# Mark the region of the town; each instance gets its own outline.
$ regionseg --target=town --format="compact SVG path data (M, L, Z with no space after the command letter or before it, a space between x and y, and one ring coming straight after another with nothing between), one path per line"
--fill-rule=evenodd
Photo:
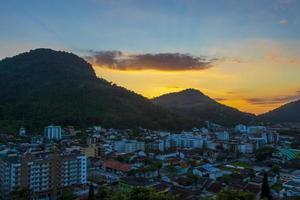
M121 192L125 194L139 187L148 188L158 193L171 195L175 199L185 200L192 199L203 199L214 198L223 191L238 191L252 194L254 199L260 197L262 185L266 181L273 199L281 199L300 196L300 152L299 135L292 133L299 130L299 124L285 123L267 126L257 125L247 126L240 124L232 128L226 128L214 123L206 122L206 126L201 128L194 128L188 131L172 132L150 130L141 128L121 130L97 126L81 129L72 126L62 127L58 125L50 125L44 128L44 133L34 133L27 131L25 127L20 128L19 133L12 134L0 133L0 199L19 199L20 195L26 194L31 199L55 199L62 196L71 195L79 199L87 199L91 192L100 199L105 199L106 196L116 192Z

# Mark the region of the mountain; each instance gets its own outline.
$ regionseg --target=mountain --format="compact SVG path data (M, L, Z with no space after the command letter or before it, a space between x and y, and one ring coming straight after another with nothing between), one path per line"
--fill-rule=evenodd
M186 117L197 120L200 124L207 120L216 123L223 125L230 126L234 125L238 123L248 123L256 117L251 114L242 112L234 108L229 107L219 103L205 95L199 91L194 89L187 89L182 91L173 93L166 94L152 99L153 103L161 106Z
M147 128L158 129L180 129L192 126L192 123L165 109L153 104L151 101L144 97L126 89L110 83L103 79L97 77L91 65L81 58L71 53L46 49L36 49L10 58L6 58L0 61L0 126L2 131L15 130L21 126L31 129L53 124L82 126L97 125L102 125L106 127L127 128L132 128L140 126Z
M300 100L298 100L284 105L271 111L258 116L260 120L267 122L276 122L274 123L283 122L300 122Z

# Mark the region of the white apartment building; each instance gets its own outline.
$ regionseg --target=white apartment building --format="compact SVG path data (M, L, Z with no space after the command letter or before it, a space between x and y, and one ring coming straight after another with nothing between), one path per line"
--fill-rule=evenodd
M229 140L229 133L227 131L223 131L221 132L217 132L215 133L218 140L224 140L222 141Z
M119 140L114 142L114 150L118 152L125 153L132 153L137 151L140 150L144 151L145 149L145 143L141 141L133 140Z
M0 161L0 199L11 199L10 193L18 187L27 188L31 191L31 195L30 199L55 199L62 189L76 185L86 184L87 180L87 161L86 156L79 154L70 154L38 153L36 154L26 154L22 156L8 157L1 156Z
M255 145L252 143L241 143L243 144L239 144L238 148L239 152L247 154L253 153L255 149Z
M44 132L44 136L49 140L60 140L62 136L61 137L62 132L62 128L59 126L49 125L51 126L45 127Z
M238 124L240 125L236 125L235 128L235 132L244 133L248 132L247 131L247 126L246 126L242 124Z
M185 133L181 134L173 134L168 137L168 139L172 142L170 143L176 146L176 147L183 148L202 148L204 143L204 140L202 136L200 135L195 135L191 133Z

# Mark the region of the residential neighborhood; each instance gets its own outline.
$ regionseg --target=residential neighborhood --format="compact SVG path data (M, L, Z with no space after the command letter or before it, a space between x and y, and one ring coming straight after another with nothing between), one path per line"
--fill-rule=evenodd
M0 138L0 199L16 199L19 192L27 192L31 199L55 199L66 191L70 191L79 199L88 199L91 184L96 194L104 189L111 191L129 192L138 187L150 188L159 193L170 194L176 199L185 200L215 198L221 191L234 191L249 192L259 200L264 182L266 178L273 199L284 199L300 196L300 153L299 138L283 133L288 133L295 129L296 124L279 124L271 126L247 126L240 124L231 129L212 123L208 127L193 128L192 130L176 132L157 131L141 128L123 130L98 126L81 129L72 126L64 127L57 125L50 125L44 128L44 133L34 133L26 131L26 127L21 127L19 133L11 134L1 133Z

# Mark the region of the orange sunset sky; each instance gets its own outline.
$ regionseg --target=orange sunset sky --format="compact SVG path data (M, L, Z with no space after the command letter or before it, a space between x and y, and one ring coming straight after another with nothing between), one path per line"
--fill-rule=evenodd
M122 70L112 69L94 64L94 69L99 76L132 90L149 98L155 97L165 93L180 91L186 88L196 88L219 102L239 109L240 110L258 114L271 110L283 104L300 98L300 58L296 57L300 54L300 43L286 44L281 44L274 41L266 40L252 40L244 43L240 43L236 46L226 47L223 49L211 49L212 55L227 54L225 58L215 62L212 67L202 70L189 70L171 71L149 70ZM231 52L232 48L236 50Z

